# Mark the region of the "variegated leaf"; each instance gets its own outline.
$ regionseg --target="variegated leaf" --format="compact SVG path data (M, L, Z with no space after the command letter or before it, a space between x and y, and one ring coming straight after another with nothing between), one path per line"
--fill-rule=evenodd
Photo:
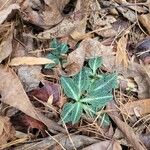
M96 113L96 108L91 105L86 104L82 104L82 107L85 112L87 117L92 117L90 118L94 117L94 116Z
M84 69L83 69L74 77L74 81L78 88L79 92L79 97L81 97L81 96L85 91L88 87L89 85L89 79Z
M72 111L72 116L71 114L72 122L73 124L77 123L79 120L81 116L83 111L82 104L79 102L77 102L73 105L75 105L73 110Z
M89 65L90 67L93 71L93 75L97 74L96 73L96 71L102 64L102 59L100 57L96 57L89 60Z
M73 122L71 123L74 124L78 122L81 117L83 110L82 106L80 105L83 105L79 102L75 102L77 103L72 104L74 103L66 103L64 106L62 113L62 119L65 123L69 122Z
M71 115L73 108L74 110L75 105L72 103L66 103L63 107L63 109L61 115L62 119L65 123L73 121L72 120Z
M99 108L105 106L107 102L108 103L111 99L112 100L113 97L112 94L106 94L102 95L98 94L100 95L92 95L88 97L86 97L80 100L80 102L85 103L91 104L93 106L97 108Z
M88 93L91 94L95 93L93 94L102 93L100 94L106 93L110 93L108 92L112 91L112 89L116 88L117 82L117 76L114 72L114 74L110 74L103 77L92 84L90 88Z
M73 99L77 101L79 100L79 96L77 95L79 95L79 91L77 86L74 82L73 79L65 77L61 77L61 84L63 88L64 92L67 96L68 97Z

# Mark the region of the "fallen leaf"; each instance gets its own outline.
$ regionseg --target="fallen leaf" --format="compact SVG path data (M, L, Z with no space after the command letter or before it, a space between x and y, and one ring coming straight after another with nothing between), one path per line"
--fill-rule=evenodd
M111 56L107 55L109 56L103 56L103 63L105 67L106 67L109 72L111 72L115 70L117 73L122 75L126 78L133 78L136 83L138 86L138 91L137 89L138 94L138 98L141 99L146 99L150 97L150 77L148 72L149 72L146 68L142 66L142 65L135 62L130 62L128 63L128 67L126 68L123 66L119 64L116 64L116 57L112 55Z
M16 75L14 71L9 68L5 68L4 66L0 66L0 73L1 71L0 78L0 87L1 101L20 110L26 114L27 115L44 123L48 128L48 129L52 129L64 132L66 131L56 123L53 121L47 118L42 114L34 108L25 92L21 83Z
M139 114L140 116L143 115L150 114L150 99L142 99L144 100L139 100L126 103L122 108L122 111L123 109L126 113L127 111L127 114L131 115L135 115L135 112Z
M23 15L23 19L26 21L31 23L42 28L47 29L51 28L52 26L56 25L62 21L63 19L62 13L65 6L69 1L70 0L64 0L60 1L56 0L55 2L46 0L42 1L39 0L33 1L26 0L22 3L21 8L22 11L21 11Z
M18 11L20 8L21 7L17 4L11 4L11 5L4 9L0 11L0 17L1 15L0 20L0 24L2 24L9 16L9 19L14 16L15 13L14 12Z
M141 61L145 64L150 64L150 38L146 38L144 39L139 42L138 43L136 47L135 48L135 53L138 59L143 60Z
M22 83L24 88L26 92L29 91L30 91L38 87L39 87L39 83L43 80L43 75L42 77L41 72L42 66L19 66L17 72L17 74Z
M116 58L116 63L121 64L122 62L122 64L126 69L128 66L128 61L129 61L126 48L127 44L128 36L126 35L125 37L125 35L121 37L117 43L117 47Z
M48 82L44 82L43 81L44 85L43 87L34 89L28 92L28 94L30 97L34 97L33 96L40 100L44 102L48 102L49 98L53 98L52 100L52 104L57 105L55 104L59 103L61 94L61 90L59 84L55 84L47 81Z
M42 65L46 64L55 63L51 60L46 58L38 57L17 57L13 58L9 64L9 66L13 66L26 65Z
M3 34L3 38L2 36L3 40L0 45L0 63L11 54L12 50L12 46L13 32L13 27L10 26L12 25L8 26L12 29L7 29L7 31L4 35L4 33L1 34Z
M45 130L47 130L47 129L46 125L42 123L42 122L35 119L25 114L21 113L17 114L15 114L15 115L11 117L11 121L16 130L19 131L25 132L26 130L26 134L30 128L32 132L32 129L36 129L41 132L44 137L46 134Z
M105 46L98 41L94 39L86 38L88 39L86 39L82 41L77 49L70 53L67 59L67 64L65 66L65 70L69 76L74 75L78 73L82 67L85 60L85 59L89 59L96 56L99 56L103 58L103 56L112 55L112 47L110 46Z
M118 116L119 115L118 111L116 107L116 105L114 101L111 101L107 106L108 114L115 123L117 126L122 132L127 139L133 147L137 150L145 150L145 146L144 148L143 145L141 145L140 141L138 136L136 135L135 134L133 130L127 123L122 121ZM113 112L111 111L108 110L113 110Z
M140 139L146 147L148 149L150 149L150 141L149 143L150 139L150 133L146 134L142 134L140 135Z
M99 142L84 148L81 150L122 150L121 146L117 141L105 140L106 141L101 141Z
M12 126L10 121L8 117L6 117L0 116L0 150L2 145L3 147L3 144L5 144L10 140L13 138L14 138L15 134L15 130Z
M66 19L62 19L64 20L56 26L54 27L49 30L47 30L43 32L39 33L37 37L41 39L50 39L58 37L63 37L70 34L70 33L74 31L76 27L80 24L80 21L73 21L75 20L68 18L64 18Z
M82 0L78 0L76 6L76 7L72 15L64 17L64 18L59 24L52 28L43 32L39 33L37 37L41 39L49 39L54 38L67 36L71 34L76 40L81 39L74 35L77 34L84 34L86 29L87 19L88 14L89 12L88 10L90 6L91 3L92 5L93 0L92 1L92 2L87 0L83 2ZM60 3L59 1L58 3Z
M115 6L119 13L120 12L123 16L124 17L129 20L129 21L133 23L136 22L137 19L135 11L131 10L130 8L124 7L119 7L120 5L116 3Z
M48 138L44 138L40 141L36 141L31 143L24 144L13 149L16 150L22 150L26 149L31 150L44 149L48 149L46 148L53 150L55 150L58 145L60 150L61 148L62 150L62 148L67 150L71 150L76 148L79 149L88 145L91 144L98 142L99 141L95 139L87 136L81 135L71 135L70 134L70 138L67 135L61 134L59 134L52 137L50 135ZM71 137L72 141L70 141L70 139ZM55 142L58 141L60 142Z

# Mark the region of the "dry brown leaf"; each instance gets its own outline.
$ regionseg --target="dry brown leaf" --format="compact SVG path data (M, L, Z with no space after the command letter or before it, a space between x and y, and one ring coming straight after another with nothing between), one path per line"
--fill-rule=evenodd
M117 47L116 58L116 63L121 64L126 68L128 67L128 60L129 62L127 53L126 49L128 37L127 34L125 37L125 35L121 37L117 43Z
M105 46L103 45L98 41L97 40L88 38L89 39L86 39L82 41L77 49L70 53L67 59L66 69L67 75L74 75L78 73L82 67L85 60L85 59L89 59L96 56L103 56L101 57L108 55L112 55L112 47L110 46Z
M6 35L2 35L5 36L2 38L4 38L0 45L0 62L1 62L11 54L12 50L12 43L13 33L13 29L8 29L8 33L7 31Z
M140 139L147 148L148 149L150 149L150 141L149 143L150 139L150 133L146 134L142 134L140 135Z
M14 15L14 12L20 9L20 6L17 4L11 4L11 5L4 9L0 11L0 17L1 15L0 20L0 24L1 24L9 17L10 20L10 17L13 17L10 15Z
M76 25L75 25L74 21L73 21L70 19L64 19L62 22L55 27L38 34L38 38L43 39L49 39L58 37L62 37L68 35L74 30Z
M99 142L84 148L81 150L122 150L121 146L120 145L117 141L105 140L106 141L101 141Z
M42 77L41 72L42 66L20 66L19 68L18 66L17 74L23 85L26 92L36 88L39 86L40 81L44 80L43 79L43 75Z
M128 113L126 114L133 115L136 113L137 113L141 116L142 115L150 114L150 99L144 99L142 100L134 101L126 103L122 108L122 110L124 110L126 112Z
M130 22L135 23L137 19L135 11L132 10L126 7L119 7L120 5L119 4L115 4L116 9L120 12L123 16L124 17L130 21Z
M55 63L51 60L46 58L36 57L15 57L17 58L13 58L9 64L9 66L13 66L26 65L42 65L46 64Z
M130 144L135 148L133 149L140 150L145 150L145 146L144 148L143 145L141 145L140 141L138 136L136 136L132 128L126 123L121 120L118 116L119 115L118 111L116 107L116 105L114 101L111 101L107 106L108 114L118 127L122 132L127 139ZM111 111L109 110L113 110L113 112Z
M12 127L8 117L6 117L0 116L0 150L2 145L7 143L8 140L12 139L15 135L15 129Z
M64 129L51 120L47 118L42 114L38 111L35 110L24 90L22 85L14 71L9 68L5 68L4 66L0 66L0 73L1 71L0 78L0 87L1 101L20 110L26 114L27 115L44 123L48 128L48 129L52 129L60 131L65 132Z
M38 0L25 0L22 5L21 8L23 15L23 19L31 23L41 27L45 29L48 29L57 24L61 22L63 18L62 13L63 10L65 6L69 1L70 0L60 0L62 1L56 0L54 1L50 0L46 0L42 1Z
M144 14L139 16L139 19L140 21L147 30L150 36L150 25L149 27L150 23L150 18L149 20L150 16L150 13L146 14Z
M137 63L133 62L129 62L128 66L126 69L124 66L117 64L116 63L116 57L112 55L110 56L103 56L103 63L107 70L111 72L114 71L115 71L119 74L123 75L126 78L133 78L136 83L138 86L138 98L141 99L146 99L150 97L150 80L149 71L141 65Z
M80 34L84 34L85 32L86 27L87 19L86 19L88 15L87 15L90 3L94 2L92 1L94 0L85 0L87 1L78 0L76 6L75 10L74 10L73 14L68 17L66 17L56 26L39 34L38 33L38 38L43 39L49 39L59 37L69 36L68 35L73 33L73 35L76 33L77 34L82 33ZM78 40L78 37L74 37L74 38ZM60 6L59 2L58 3ZM76 32L74 33L72 32Z
M81 148L86 146L90 144L92 144L97 142L99 141L91 137L80 135L70 135L71 139L71 140L69 139L67 135L61 134L59 134L52 137L50 136L46 138L45 138L40 141L29 143L16 147L14 150L27 150L25 149L32 150L38 150L45 149L56 150L56 147L59 146L59 149L72 150L76 148L77 149L81 149ZM73 142L73 144L71 143ZM72 139L72 142L71 141ZM56 142L57 141L59 142Z

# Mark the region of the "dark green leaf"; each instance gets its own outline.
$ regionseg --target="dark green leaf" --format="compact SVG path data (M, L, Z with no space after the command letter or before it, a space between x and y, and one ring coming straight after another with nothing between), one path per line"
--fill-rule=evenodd
M103 113L100 117L99 119L100 119L102 125L107 126L109 126L111 122L107 113Z
M116 88L117 86L117 75L115 74L111 74L107 75L103 77L102 78L95 81L91 86L88 92L89 94L93 93L95 94L100 93L104 93L108 92L108 93L112 91L112 89Z
M45 68L49 69L52 68L58 64L59 64L59 59L55 56L53 54L49 53L47 56L47 58L48 58L54 61L56 63L50 64L45 65Z
M62 119L65 123L73 121L72 120L71 115L73 110L75 107L76 106L72 103L66 103L63 107L63 109L61 115Z
M83 111L82 104L79 102L77 102L73 105L75 105L73 110L72 111L71 119L73 124L77 123L81 117Z
M87 117L89 117L93 118L96 113L96 111L95 107L91 106L93 105L86 104L82 104L82 107L85 112Z
M77 101L79 100L79 91L76 84L74 83L73 79L66 77L61 77L61 84L65 93L67 96L68 97L73 99Z
M54 48L57 49L57 48L59 44L60 43L58 43L56 38L55 38L51 41L50 46L50 48Z
M92 76L93 74L91 68L87 67L84 67L85 73L86 71L87 76Z
M65 54L68 50L69 49L67 45L67 43L61 43L58 48L58 50L59 50L61 54Z
M106 92L106 94L92 95L86 97L80 100L80 102L85 103L91 104L93 107L100 108L104 106L110 101L111 101L113 97L112 94L107 94Z
M77 103L72 104L74 103L66 103L63 108L62 112L61 116L62 114L62 119L65 123L69 122L73 122L71 123L74 124L78 122L81 117L82 113L83 110L81 106L82 104L79 102L75 102Z
M79 92L79 97L81 97L81 96L85 91L88 87L89 85L89 79L84 69L83 69L75 76L74 77L74 81L78 88Z
M96 70L102 65L102 59L100 57L96 57L89 60L89 65L93 72L93 76L94 75L96 74Z

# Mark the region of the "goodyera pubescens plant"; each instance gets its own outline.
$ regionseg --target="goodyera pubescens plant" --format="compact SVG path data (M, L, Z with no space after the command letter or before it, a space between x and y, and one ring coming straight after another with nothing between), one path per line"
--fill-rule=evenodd
M62 65L63 65L64 62L65 64L65 60L63 59L63 55L67 53L69 48L67 45L67 43L62 43L58 42L58 41L57 39L53 39L51 43L50 44L50 48L54 49L48 53L47 58L48 58L54 61L54 63L45 65L46 70L47 69L50 69L54 67L59 64Z
M61 115L62 119L65 123L71 122L73 124L77 123L80 119L82 115L84 115L92 117L102 108L109 102L113 99L112 90L116 88L117 86L117 75L116 73L108 74L102 74L98 73L98 68L100 68L102 64L102 60L100 57L96 57L91 59L88 61L88 67L84 67L78 74L72 77L66 77L62 76L60 80L61 80L61 85L65 94L68 98L68 101L63 107Z

